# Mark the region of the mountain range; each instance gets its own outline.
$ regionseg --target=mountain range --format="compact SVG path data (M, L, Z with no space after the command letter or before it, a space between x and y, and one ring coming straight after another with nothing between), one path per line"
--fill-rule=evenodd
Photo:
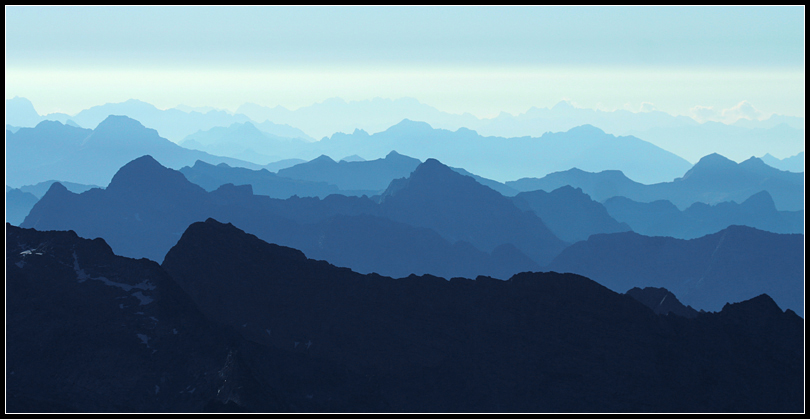
M713 205L697 202L682 211L669 201L661 200L648 203L641 203L619 196L610 198L603 203L611 217L627 224L636 232L648 236L666 236L684 239L696 238L719 231L733 225L744 225L771 232L787 234L804 234L804 211L778 211L768 191L760 191L739 204L733 201L720 203Z
M532 107L524 113L514 115L503 112L494 118L478 118L468 113L456 114L440 111L411 98L346 101L337 97L292 111L279 105L273 108L247 103L238 108L236 114L208 107L192 108L184 106L163 110L137 100L95 106L72 116L65 114L39 115L27 99L17 97L6 101L6 125L32 127L46 119L65 123L70 119L82 127L94 127L109 115L126 115L158 130L164 137L178 143L188 135L218 127L226 127L251 120L263 131L276 136L307 139L329 137L338 132L349 133L357 129L372 133L381 132L405 119L423 121L434 127L454 131L463 128L474 130L485 136L509 137L540 136L547 132L561 132L583 125L594 125L609 133L619 136L635 136L691 161L696 161L702 156L716 152L740 161L752 155L775 154L784 159L804 150L804 118L773 114L766 120L740 119L732 124L708 121L701 123L687 116L675 116L656 110L637 112L625 110L606 111L576 107L571 102L563 101L550 108ZM317 156L301 156L308 160ZM412 155L408 150L397 149Z
M804 209L804 173L796 173L779 170L769 166L755 156L741 163L736 163L718 154L712 154L704 157L681 177L669 182L647 185L632 181L620 171L610 170L597 173L588 172L576 168L560 172L553 173L542 178L525 178L505 183L518 191L544 190L550 191L566 185L581 189L596 201L602 202L614 196L622 196L638 202L650 202L660 200L668 200L682 210L697 202L716 204L727 201L743 202L751 196L764 190L770 194L777 208L781 211L798 211Z
M350 267L361 271L395 274L429 273L451 277L473 272L484 273L503 278L520 271L534 269L547 262L563 248L563 242L551 234L535 214L520 212L506 197L436 162L426 163L425 171L415 171L413 185L395 190L389 187L387 202L378 203L366 197L329 196L324 199L294 197L284 200L253 194L251 186L224 185L210 193L190 182L179 172L163 167L148 155L131 162L120 169L106 189L93 189L77 196L56 183L34 207L21 226L46 230L73 230L85 238L103 237L120 255L161 260L187 226L193 222L212 217L232 222L268 241L294 246L314 257L326 258L333 263L352 263ZM452 187L460 186L468 197L463 203L476 203L467 208L451 199ZM428 199L435 200L432 213L426 208L409 211ZM464 213L465 217L449 224L440 222ZM500 220L486 221L487 214L501 215Z
M789 308L803 316L804 298L804 236L800 234L777 234L742 226L731 226L719 232L690 240L685 240L668 237L650 237L631 232L592 235L588 239L569 246L544 269L559 272L569 272L586 276L617 292L624 292L635 287L661 287L671 291L684 303L698 309L717 312L729 301L741 301L766 293L783 309Z
M575 189L569 186L563 186L551 192L540 190L528 192L521 192L511 199L520 209L532 211L542 219L555 235L565 241L572 243L584 240L594 234L631 231L631 227L627 223L619 222L611 216L603 205L593 200L580 189Z
M635 297L618 294L586 278L574 274L522 273L502 282L485 277L444 279L425 275L394 279L377 275L364 275L305 257L300 251L267 243L230 225L210 219L189 226L161 264L116 256L102 239L81 239L71 232L43 232L6 225L7 297L7 409L11 412L710 412L800 412L803 405L803 321L790 310L782 312L766 294L726 306L718 313L697 313L690 319L673 312L659 315L635 298L649 299L655 290L634 291Z
M124 116L109 116L93 130L73 127L53 121L44 121L33 128L23 128L14 133L6 132L6 152L15 158L6 160L6 184L13 187L37 183L53 179L85 184L106 185L119 168L133 159L146 154L154 155L170 167L178 168L192 164L199 159L213 164L226 163L230 165L260 169L261 166L231 158L214 156L204 152L186 149L159 136L155 130L147 128L137 121Z

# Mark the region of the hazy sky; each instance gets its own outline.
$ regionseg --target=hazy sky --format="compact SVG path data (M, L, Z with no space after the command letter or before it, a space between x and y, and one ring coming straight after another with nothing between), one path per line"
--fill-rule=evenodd
M352 100L411 97L450 113L470 112L480 117L491 117L502 111L520 114L532 106L549 107L566 98L581 107L638 110L642 107L710 119L727 119L736 114L764 117L774 113L804 117L804 7L373 7L6 7L6 99L19 95L32 101L40 114L59 112L73 114L90 106L136 98L166 109L180 104L235 109L246 101L268 106L280 105L293 109L334 97Z

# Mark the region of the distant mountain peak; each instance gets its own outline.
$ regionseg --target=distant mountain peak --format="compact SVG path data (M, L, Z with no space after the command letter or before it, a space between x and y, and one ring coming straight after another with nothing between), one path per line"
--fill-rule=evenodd
M599 128L589 124L585 124L572 128L566 132L587 135L605 135L605 132Z
M405 130L414 131L429 131L433 129L430 124L420 121L415 121L405 118L400 122L388 128L386 131L401 131Z
M764 190L752 195L744 201L741 205L748 208L755 209L759 211L763 211L776 212L777 209L771 195L765 190Z
M107 189L109 191L125 191L147 189L152 189L156 191L168 191L173 192L180 188L203 189L189 182L181 172L170 169L163 166L150 155L145 155L131 161L119 169L112 179Z
M332 158L324 154L323 154L318 157L312 160L311 162L324 163L336 163Z
M576 109L569 100L562 100L556 104L550 109L553 111L563 111L567 110Z
M124 115L110 115L101 122L98 125L94 131L94 133L103 132L119 132L122 130L143 130L147 128L142 124L136 120Z

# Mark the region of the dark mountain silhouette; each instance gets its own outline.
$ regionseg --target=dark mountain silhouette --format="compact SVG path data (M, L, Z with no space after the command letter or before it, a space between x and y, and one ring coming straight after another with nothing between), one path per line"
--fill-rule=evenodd
M399 154L395 151L391 151L385 158L367 161L344 161L336 162L327 156L323 155L313 160L287 168L278 171L278 175L289 178L318 182L328 182L336 185L343 190L364 190L381 192L386 189L392 180L409 176L421 162L417 159L412 158Z
M265 169L255 170L235 167L231 167L224 163L215 166L198 160L192 167L185 166L179 170L191 182L201 186L208 191L213 191L225 184L244 185L251 185L254 193L269 196L273 198L285 199L294 195L303 196L315 196L323 198L331 194L340 193L347 194L334 185L326 182L320 182L300 180L279 176Z
M778 210L793 211L803 210L804 203L803 192L804 185L803 174L781 171L765 164L759 159L753 157L738 164L717 154L711 154L703 158L680 178L670 182L647 185L634 182L617 171L606 171L598 173L591 173L576 169L551 174L540 179L532 179L526 178L505 184L519 191L543 190L550 191L566 185L581 189L595 200L602 202L614 196L622 196L638 202L650 202L658 200L668 200L680 208L685 208L696 202L712 204L728 201L742 202L751 196L763 190L771 194Z
M467 241L483 251L490 252L500 245L509 243L540 264L547 263L565 247L565 243L555 236L534 213L521 211L506 197L466 176L461 175L434 159L428 159L416 168L409 178L395 180L380 197L380 204L383 214L393 220L416 226L430 228L438 232L451 242Z
M743 225L770 232L788 234L803 234L804 228L803 211L777 211L774 202L766 190L753 195L740 204L733 202L725 202L714 205L695 203L682 212L673 204L664 200L647 203L636 202L624 197L614 197L604 201L604 206L613 218L628 224L635 232L649 236L667 236L684 239L696 238L719 231L732 225Z
M269 244L230 225L209 220L191 225L161 265L198 305L206 316L260 345L309 359L336 365L373 383L376 390L360 400L377 401L376 410L389 411L473 412L604 411L802 411L803 401L803 321L791 311L782 312L766 294L741 303L726 305L720 313L702 313L692 320L677 316L659 316L633 298L613 292L582 276L552 273L523 273L501 282L486 277L446 280L428 276L393 279L376 275L364 275L306 258L301 251ZM326 400L330 393L310 393L313 400ZM355 387L349 382L342 387L352 395Z
M21 226L43 230L73 230L83 238L103 237L117 253L129 257L146 257L160 262L189 224L212 217L231 222L267 241L297 247L310 254L366 272L405 276L411 273L428 273L449 277L465 275L487 274L504 279L517 272L535 269L539 266L516 249L507 246L483 251L468 244L443 238L435 232L386 219L380 205L366 197L329 196L323 199L294 197L284 200L253 194L251 186L224 185L210 193L188 181L182 173L162 166L150 156L144 156L129 163L120 169L106 189L92 189L77 196L56 182L32 210Z
M398 279L362 274L306 258L300 251L264 242L236 228L211 219L190 225L161 267L149 260L134 260L114 255L103 240L80 239L72 232L43 232L6 225L7 298L6 401L8 412L640 412L800 412L803 408L803 321L791 311L782 312L767 295L725 306L720 313L698 313L696 319L657 315L629 296L617 294L588 279L573 274L523 273L503 282L484 277L447 280L425 275Z
M529 174L537 176L574 167L595 171L610 169L622 170L634 179L647 183L668 181L680 175L691 166L686 160L635 137L616 137L590 125L573 128L566 132L547 133L540 137L520 137L516 138L484 137L471 130L464 128L453 131L434 129L426 123L411 121L406 119L382 132L371 135L363 131L358 130L351 134L338 133L311 145L318 154L335 155L360 154L367 157L382 156L392 150L419 159L436 158L451 166L462 167L484 177L501 181L525 177Z
M23 222L24 219L38 200L36 196L28 192L25 192L20 189L12 188L6 186L5 197L5 218L6 222L16 226Z
M719 232L692 240L684 240L667 237L647 237L632 232L594 235L565 249L547 268L559 272L570 272L584 275L617 292L623 292L634 287L663 287L677 295L682 302L696 308L711 311L720 310L725 303L745 300L766 292L780 307L792 309L803 316L804 296L804 236L797 234L784 235L766 232L743 226L731 226Z
M555 235L563 240L571 243L587 239L591 234L623 232L632 230L629 225L619 222L610 216L603 205L594 201L579 188L575 189L569 186L564 186L551 192L546 192L542 190L521 193L512 198L512 202L522 210L533 211Z
M678 300L676 296L664 288L658 288L648 287L642 288L634 287L625 293L651 309L657 314L662 314L664 315L673 314L687 318L694 318L698 316L698 311L694 310L691 306L685 306Z
M156 131L145 127L137 121L123 116L109 116L93 130L81 129L50 121L42 122L34 128L25 128L7 136L7 151L16 158L7 160L7 184L14 186L37 183L51 179L57 179L86 184L106 185L118 169L129 161L146 154L154 156L169 167L178 168L192 164L198 159L214 164L227 163L233 166L256 168L260 166L234 159L215 156L199 151L185 149L159 136Z
M378 406L373 382L339 366L249 341L207 320L188 296L157 263L145 259L137 260L116 256L103 240L80 239L72 232L42 232L14 227L6 224L6 336L6 408L8 412L243 412L372 411ZM333 400L320 399L325 393Z

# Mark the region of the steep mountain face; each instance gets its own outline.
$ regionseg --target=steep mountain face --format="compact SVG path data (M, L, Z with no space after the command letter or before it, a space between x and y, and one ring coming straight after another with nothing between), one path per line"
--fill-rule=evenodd
M541 179L522 179L512 182L506 182L508 186L520 191L542 190L551 191L565 185L580 188L595 200L601 202L615 196L622 196L638 202L651 202L659 200L668 200L683 210L696 202L715 204L728 201L742 202L755 194L765 190L771 195L777 208L784 211L798 211L804 208L804 183L803 174L783 171L768 166L759 159L752 158L738 164L717 154L711 154L703 158L681 177L673 181L648 185L632 181L616 170L597 173L591 173L576 169L551 174Z
M286 178L272 173L266 169L256 170L237 167L231 167L223 163L215 166L199 160L192 167L186 166L179 170L191 182L201 186L208 191L213 191L225 184L244 185L250 185L256 195L266 195L272 198L285 199L295 195L303 197L312 196L323 198L331 194L346 193L333 184Z
M32 129L24 129L7 136L7 143L14 158L8 161L12 163L7 169L7 183L11 186L30 184L56 179L86 184L106 185L121 166L138 157L148 154L153 156L167 166L175 168L191 165L197 160L203 160L213 164L226 163L231 165L258 169L260 166L230 158L214 156L200 151L185 149L158 135L157 131L145 127L137 121L124 116L111 115L105 119L92 131L73 127L50 121L43 122Z
M671 291L685 303L693 307L710 311L720 310L727 302L742 301L766 292L782 308L789 308L803 316L804 276L803 268L804 252L804 236L797 234L786 235L770 233L743 226L731 226L717 233L691 240L683 240L666 237L649 237L630 232L591 236L587 241L577 243L565 249L547 268L558 272L570 272L584 275L617 292L623 292L634 287L662 287Z
M409 178L397 180L381 195L380 202L382 213L393 220L421 227L433 229L452 242L461 240L469 242L483 251L490 252L499 245L510 243L540 264L547 263L565 247L565 243L556 237L534 213L521 211L507 198L495 191L478 183L469 177L458 174L435 159L428 159L415 170Z
M381 191L385 190L392 180L409 176L421 162L417 159L402 155L392 150L385 158L367 161L344 161L336 162L327 156L323 155L309 162L279 170L277 175L293 179L321 182L328 182L336 185L343 190L356 190Z
M14 227L6 224L6 335L6 406L8 412L248 412L369 411L378 409L379 400L374 395L374 382L346 371L333 363L326 363L243 339L239 335L205 319L193 301L154 261L130 259L114 255L104 241L80 239L72 232L42 232Z
M593 234L622 232L632 230L627 224L619 222L610 216L603 205L594 201L579 188L575 189L569 186L564 186L549 193L542 190L519 193L511 201L522 210L530 210L537 214L555 235L565 241L572 243L586 239Z
M624 197L614 197L604 201L604 206L614 218L630 225L635 232L650 236L667 236L684 239L696 238L719 231L732 225L744 225L766 231L787 234L802 234L804 230L803 218L791 211L778 211L770 195L766 190L753 195L740 204L733 202L725 202L714 205L695 203L682 212L669 201L657 201L649 203L636 202ZM799 215L804 211L798 211Z
M41 232L7 225L6 230L6 403L8 412L100 412L201 411L209 403L218 400L217 390L225 384L218 373L226 367L229 340L226 334L204 319L194 304L154 261L129 259L115 256L103 240L79 239L74 232Z
M230 225L211 220L191 225L161 265L198 305L206 316L257 344L306 359L339 366L349 375L365 377L375 390L360 400L378 400L375 410L396 412L583 411L801 411L803 406L802 375L803 321L791 311L782 312L767 295L724 307L720 313L702 313L692 320L677 316L658 316L629 296L617 294L577 274L523 273L501 282L486 277L446 280L428 276L393 279L376 275L363 275L319 261L310 260L297 250L269 244ZM356 397L355 383L337 378L348 395ZM325 400L329 393L311 392L312 400Z
M449 241L433 231L385 218L379 204L366 197L351 197L331 195L323 199L294 197L282 200L254 194L251 186L226 184L211 192L189 182L182 173L162 166L149 156L143 156L122 167L106 189L94 189L75 195L56 182L49 191L32 209L23 223L23 227L44 230L74 230L83 238L103 237L117 253L129 257L146 257L160 262L190 223L212 217L231 222L271 242L292 246L336 264L343 264L363 272L403 276L413 273L428 273L448 277L485 274L504 279L517 272L537 269L540 265L530 260L517 249L506 246L496 254L492 249L485 251L457 240Z

